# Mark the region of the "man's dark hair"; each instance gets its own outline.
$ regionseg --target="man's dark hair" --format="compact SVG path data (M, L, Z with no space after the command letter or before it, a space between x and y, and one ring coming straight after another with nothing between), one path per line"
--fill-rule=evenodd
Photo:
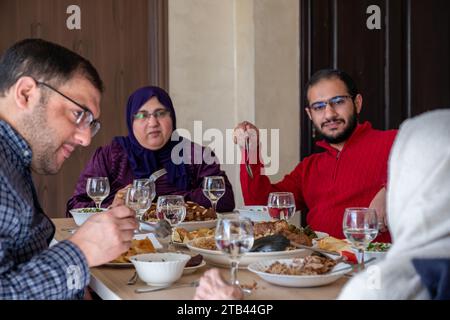
M308 93L308 89L320 81L326 79L331 79L335 78L339 79L344 82L345 85L350 96L354 99L359 92L353 79L346 72L336 69L323 69L314 73L309 80L305 88L305 92Z
M68 49L56 44L40 39L25 39L15 44L7 50L0 58L0 96L4 96L9 89L13 86L20 77L29 76L39 81L46 82L50 82L55 86L59 86L70 80L75 74L79 74L85 77L96 88L103 93L103 83L97 71L89 61L78 54Z

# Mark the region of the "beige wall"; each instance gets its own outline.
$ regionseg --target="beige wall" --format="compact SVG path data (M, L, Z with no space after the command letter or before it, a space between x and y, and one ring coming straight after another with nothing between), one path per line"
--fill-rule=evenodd
M232 129L239 121L248 120L255 123L259 128L280 129L280 168L277 174L271 176L272 181L276 181L291 170L299 162L299 67L298 0L169 0L169 85L177 113L178 128L187 128L194 138L194 121L202 121L204 131L210 128L219 128L225 136L225 129ZM224 168L233 184L238 207L243 204L239 181L239 167L235 164L224 164ZM237 153L237 149L223 148L223 152L233 152ZM203 145L208 145L211 141L204 141Z

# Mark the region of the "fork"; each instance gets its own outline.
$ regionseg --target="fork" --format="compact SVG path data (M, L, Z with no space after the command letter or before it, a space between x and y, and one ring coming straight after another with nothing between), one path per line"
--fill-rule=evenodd
M136 271L135 271L132 277L128 280L127 285L134 285L137 281L138 275Z
M245 164L247 173L251 179L252 177L253 179L253 175L249 162L250 154L249 156L250 148L250 141L249 143L250 137L247 135L245 138Z
M142 231L152 232L156 234L157 236L162 238L166 237L172 233L172 229L170 223L165 220L160 220L156 223L150 223L136 218L136 221L140 224L139 229L139 231L144 230Z

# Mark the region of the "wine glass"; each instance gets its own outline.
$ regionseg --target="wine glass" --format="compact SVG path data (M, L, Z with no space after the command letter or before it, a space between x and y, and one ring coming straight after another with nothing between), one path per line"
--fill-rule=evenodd
M171 225L172 229L172 234L170 238L169 244L172 245L173 243L173 233L177 225L185 219L186 213L186 208L183 196L179 195L166 195L162 196L158 196L157 205L156 211L158 219L164 219L168 221Z
M216 213L216 209L217 203L221 197L225 194L225 181L223 176L209 176L204 178L202 187L203 193L210 201L211 202L214 213Z
M376 210L372 208L346 208L345 210L343 222L343 232L345 236L359 252L360 258L360 270L364 269L364 252L369 243L375 239L378 233L378 222Z
M133 187L140 188L145 187L149 188L150 193L149 196L149 200L148 207L144 207L140 209L139 216L139 218L143 218L142 217L146 211L150 208L153 201L156 195L155 183L151 180L147 178L142 178L144 179L134 179L133 182Z
M215 234L215 241L218 248L223 252L228 255L231 261L231 284L240 286L237 277L237 272L240 259L241 256L252 248L254 240L252 222L247 218L239 217L239 214L229 214L218 219Z
M126 206L135 211L137 219L142 220L143 215L151 206L152 201L151 194L151 189L147 186L142 185L140 186L134 186L128 188L125 202Z
M92 177L87 179L86 190L87 193L90 198L94 200L96 207L99 209L103 200L108 196L110 192L110 188L109 181L107 177Z
M273 192L269 194L268 201L268 211L271 217L275 219L287 220L294 214L296 209L294 195L290 192Z

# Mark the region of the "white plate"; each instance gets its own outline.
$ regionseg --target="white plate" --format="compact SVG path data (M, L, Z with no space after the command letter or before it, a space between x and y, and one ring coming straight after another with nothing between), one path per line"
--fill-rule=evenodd
M272 259L282 259L299 257L303 257L309 255L310 251L306 249L296 249L294 250L285 251L265 252L250 252L243 255L240 260L239 267L245 269L249 264L263 260ZM200 239L201 238L197 238L188 242L187 246L193 253L197 254L201 254L206 262L212 265L223 267L230 267L230 261L229 257L225 254L218 250L211 250L199 248L192 245L193 241Z
M277 219L273 219L268 212L267 206L243 206L237 210L241 216L249 219L254 222L274 221ZM298 227L300 224L300 211L296 211L292 217L288 219L288 222Z
M133 239L138 240L142 240L146 238L149 238L153 245L155 249L160 249L163 247L162 246L153 233L149 233L145 234L137 234L133 236ZM113 267L133 267L133 263L129 262L130 263L114 263L110 262L110 263L103 264L102 266Z
M213 219L215 220L199 221L181 222L180 224L176 225L176 228L183 228L190 232L201 228L211 228L216 227L217 221L217 219ZM143 230L148 230L150 229L146 228L145 224L141 224L140 227ZM158 222L149 221L147 222L151 224L153 223L157 223Z
M248 266L248 270L256 274L261 278L270 283L282 286L291 287L314 287L326 285L334 282L350 271L351 269L348 264L341 263L336 265L332 270L332 274L316 275L306 275L302 276L298 275L287 275L273 274L264 272L269 266L277 261L281 263L291 264L294 259L283 259L281 260L278 259L274 260L267 260L253 263Z
M190 267L186 267L184 268L183 275L187 275L192 274L198 270L200 268L206 265L206 263L203 259L202 261L199 265Z
M176 227L179 228L183 228L187 230L188 231L192 231L197 230L201 228L211 228L216 227L217 221L217 219L213 219L215 220L199 221L183 222L177 225Z

